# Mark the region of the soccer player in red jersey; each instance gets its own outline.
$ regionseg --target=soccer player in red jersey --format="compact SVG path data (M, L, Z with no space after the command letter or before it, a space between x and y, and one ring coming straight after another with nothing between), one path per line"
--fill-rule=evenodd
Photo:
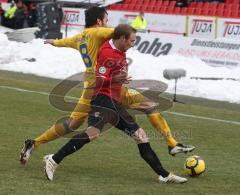
M129 25L121 24L116 27L113 34L113 38L109 41L105 42L98 54L96 72L96 84L94 94L91 103L91 110L88 117L88 127L85 132L76 135L55 154L46 155L44 158L46 164L45 167L45 172L48 179L53 180L54 173L59 163L67 156L73 153L81 148L85 145L99 136L105 124L109 123L133 138L136 142L141 156L154 171L158 176L158 180L165 183L169 182L178 183L183 183L187 181L187 179L170 173L163 168L157 156L150 146L149 140L144 130L140 127L138 125L132 117L124 108L121 104L121 89L123 84L130 81L130 78L127 73L128 65L126 61L126 51L130 48L134 46L136 39L136 30Z

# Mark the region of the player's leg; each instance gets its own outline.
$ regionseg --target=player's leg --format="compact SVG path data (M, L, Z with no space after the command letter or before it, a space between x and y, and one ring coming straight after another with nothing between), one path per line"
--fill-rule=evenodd
M65 157L79 150L86 144L94 140L99 137L100 133L100 129L91 126L87 128L85 132L78 134L74 136L59 150L52 156L52 160L53 159L55 163L59 164Z
M101 96L99 96L99 97L93 100L92 103L92 108L90 114L89 112L88 123L89 127L87 128L85 132L76 135L70 139L70 141L65 144L58 152L54 154L46 155L44 158L46 164L45 165L45 173L47 177L49 180L53 180L53 176L56 169L63 159L69 155L79 150L86 144L92 141L98 137L99 137L100 133L100 132L103 128L103 127L107 122L112 123L116 123L117 120L118 122L118 116L114 110L112 109L105 108L106 105L111 104L107 99L101 98Z
M141 156L148 164L154 171L158 176L158 180L161 182L166 183L171 183L169 182L176 183L183 183L187 182L187 179L176 175L172 173L171 173L164 169L159 159L154 151L151 147L146 134L143 129L139 128L133 135L133 137L136 142L138 146L139 152Z
M171 147L175 147L177 143L177 142L172 135L171 131L166 121L160 113L156 112L154 108L156 104L142 95L142 94L137 91L133 89L129 89L125 88L123 93L122 94L122 101L125 107L138 110L143 112L147 114L149 120L153 127L159 131L164 137L166 139L167 145Z
M143 110L147 115L149 120L153 127L159 131L164 137L168 146L168 148L169 154L173 155L184 152L186 153L188 152L192 152L195 148L194 146L190 145L183 144L176 141L172 134L169 126L168 125L168 124L164 118L155 108L155 103L150 101L149 100L145 98L144 101L139 104L139 107L140 111L143 107L145 109Z
M57 167L61 162L64 158L73 153L79 150L86 144L98 137L100 133L100 130L94 127L88 127L86 131L80 134L78 134L74 136L59 150L55 154L51 154L47 155L44 157L45 165L45 173L47 177L48 180L53 180L53 177Z
M148 117L148 119L154 128L163 135L167 143L169 151L169 154L174 155L181 152L189 152L195 149L195 147L190 145L185 145L177 142L175 138L173 136L171 132L171 130L163 116L155 109L156 104L152 101L145 97L137 91L132 89L130 89L124 88L122 92L122 101L125 107L128 108L135 109L144 112Z
M42 134L38 137L34 139L27 139L25 142L20 155L20 161L22 164L26 164L29 159L31 154L34 149L40 145L64 136L67 134L72 132L82 125L87 117L90 110L90 100L89 100L81 98L80 99L77 105L71 115L70 118L62 123L57 123L55 124Z
M56 139L57 138L61 137L75 130L81 126L83 124L87 117L90 110L90 100L85 98L81 97L78 102L74 110L71 114L70 119L69 119L63 123L59 123L55 124L49 129L41 135L33 140L35 140L35 146L37 147L42 144Z
M141 156L144 160L152 169L158 176L159 181L170 182L170 180L175 183L183 183L187 181L187 179L171 174L166 170L163 167L159 159L151 147L149 141L148 137L142 128L139 127L137 123L135 123L134 119L128 113L125 109L119 109L118 112L120 114L120 118L119 123L115 127L123 131L129 135L133 137L136 142Z

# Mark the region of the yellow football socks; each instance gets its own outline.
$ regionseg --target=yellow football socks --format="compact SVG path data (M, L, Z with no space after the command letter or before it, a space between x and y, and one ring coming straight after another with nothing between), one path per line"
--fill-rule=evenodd
M66 131L63 124L55 124L41 135L35 139L35 147L39 146L41 144L54 140L59 137L62 136L64 136L66 133Z
M155 112L148 115L149 120L153 127L157 129L165 138L168 146L173 147L175 147L177 143L177 142L173 137L171 133L171 131L166 121L161 115L160 113Z

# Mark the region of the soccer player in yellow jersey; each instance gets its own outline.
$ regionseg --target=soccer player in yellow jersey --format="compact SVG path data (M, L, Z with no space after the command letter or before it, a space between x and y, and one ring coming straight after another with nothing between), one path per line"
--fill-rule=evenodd
M48 43L58 47L69 47L79 50L86 67L84 78L84 89L76 107L68 120L63 123L59 123L55 124L40 136L34 139L27 139L25 142L20 155L20 161L23 165L28 161L33 150L40 145L72 132L82 125L87 117L91 108L90 103L93 93L93 89L91 89L95 82L95 72L97 55L100 48L105 41L111 38L114 29L110 28L107 28L108 16L106 10L101 7L91 7L85 11L85 28L83 32L71 38L67 38L58 40L46 40L46 43ZM156 104L145 97L135 90L123 87L121 101L125 107L143 111L148 115L148 118L153 127L157 129L165 138L169 149L169 154L174 155L183 152L190 152L196 148L190 145L185 145L177 142L172 135L169 126L163 117L154 108ZM122 77L120 73L118 77Z

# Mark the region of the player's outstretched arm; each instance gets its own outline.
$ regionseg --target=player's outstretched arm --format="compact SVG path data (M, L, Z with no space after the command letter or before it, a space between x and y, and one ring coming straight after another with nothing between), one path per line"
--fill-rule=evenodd
M76 35L76 36L69 38L57 39L47 39L43 42L46 44L50 44L57 47L69 47L74 49L78 49L77 44L77 40L79 37L79 35Z

